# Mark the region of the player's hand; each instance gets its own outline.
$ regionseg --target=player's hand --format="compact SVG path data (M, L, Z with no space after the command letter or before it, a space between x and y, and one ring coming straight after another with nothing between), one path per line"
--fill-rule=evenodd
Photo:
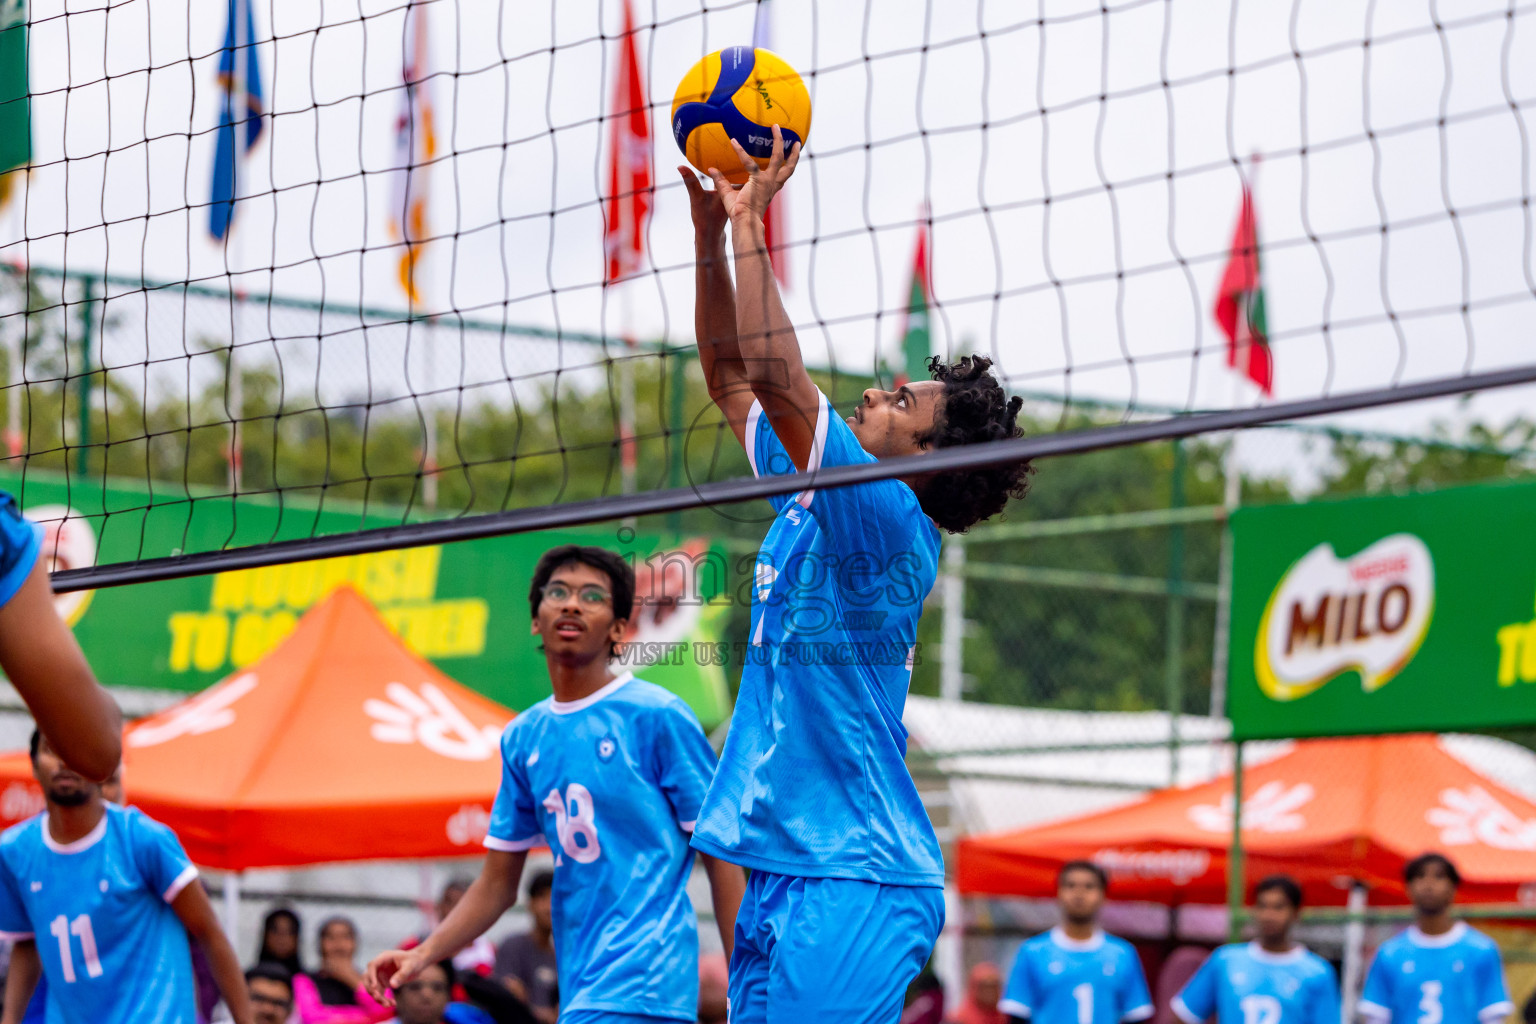
M368 963L364 976L364 984L370 995L377 1001L385 1005L395 1004L394 990L413 980L427 965L428 961L422 956L420 946L409 950L391 950L380 954Z
M683 179L689 195L692 219L698 241L713 241L722 237L729 216L718 191L704 189L696 173L685 165L680 165L678 169Z
M801 151L801 144L796 142L786 157L781 129L777 124L772 126L773 148L767 167L760 167L735 139L730 140L743 169L750 175L748 181L740 186L732 185L717 168L709 168L708 172L713 181L721 203L732 220L742 217L750 217L760 221L763 217L770 201L794 173Z

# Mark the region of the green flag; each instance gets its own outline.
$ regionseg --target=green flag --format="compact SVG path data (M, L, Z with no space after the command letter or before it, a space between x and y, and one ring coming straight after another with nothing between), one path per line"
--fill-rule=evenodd
M929 320L929 304L930 288L926 224L920 224L915 249L905 326L902 343L902 356L904 372L898 383L928 379L927 363L931 355L931 338Z
M31 160L27 54L27 0L0 0L0 174L28 164ZM0 204L6 198L11 180L8 176L0 176Z

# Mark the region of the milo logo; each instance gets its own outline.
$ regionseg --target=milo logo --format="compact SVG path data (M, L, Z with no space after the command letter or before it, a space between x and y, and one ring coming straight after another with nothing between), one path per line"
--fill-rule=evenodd
M1290 701L1306 696L1347 671L1358 671L1364 692L1373 692L1394 678L1413 658L1427 633L1434 602L1434 566L1429 550L1418 537L1404 533L1386 537L1347 559L1339 559L1330 543L1316 546L1286 572L1272 593L1261 619L1255 649L1255 670L1260 689L1273 700Z

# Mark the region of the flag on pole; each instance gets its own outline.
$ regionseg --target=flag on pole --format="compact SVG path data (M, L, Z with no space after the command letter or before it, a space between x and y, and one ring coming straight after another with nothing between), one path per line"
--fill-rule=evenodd
M240 159L249 153L263 132L263 90L258 51L255 45L253 0L228 0L226 33L218 65L217 77L222 99L212 177L209 229L213 239L226 240L233 218L238 189L237 182Z
M1241 207L1228 261L1221 281L1214 312L1217 322L1228 339L1227 360L1229 367L1237 368L1268 397L1272 395L1273 362L1268 340L1256 219L1251 189L1244 183Z
M412 308L421 302L418 272L422 248L429 236L428 207L431 163L436 157L435 118L428 80L429 41L427 11L423 2L412 0L407 6L404 29L404 50L402 104L396 127L395 166L399 169L395 176L395 191L391 206L391 230L394 237L405 244L405 251L399 261L398 278Z
M610 114L610 136L606 219L604 240L607 263L605 282L611 283L640 271L645 249L645 223L651 207L651 136L643 76L640 69L631 0L623 0L623 32L619 64Z
M926 208L923 219L919 222L910 281L908 302L905 314L902 341L902 371L896 376L896 385L901 385L928 378L927 364L931 354L931 336L929 320L929 309L931 286Z
M774 275L782 286L787 288L789 283L788 250L782 247L787 243L784 222L785 199L782 190L770 203L764 216L765 238ZM753 46L757 48L772 50L771 15L770 0L757 0Z
M27 37L28 10L26 0L0 1L0 208L9 201L16 182L25 171L13 171L29 164L31 158Z

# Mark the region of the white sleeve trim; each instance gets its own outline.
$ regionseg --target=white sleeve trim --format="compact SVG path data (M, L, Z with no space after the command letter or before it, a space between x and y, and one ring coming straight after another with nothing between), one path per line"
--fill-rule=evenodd
M1485 1022L1500 1019L1507 1016L1515 1010L1515 1004L1508 999L1489 1005L1478 1012L1478 1020Z
M541 833L527 838L516 840L507 840L488 835L484 839L483 844L486 848L503 852L520 852L547 845L547 840Z
M805 472L814 473L820 470L823 459L826 437L831 410L828 400L818 389L817 419L813 442ZM808 509L817 490L813 488L801 492L794 500L804 508Z
M167 903L173 902L179 895L192 881L198 877L198 869L193 865L189 864L172 882L162 895L163 901Z
M1175 1015L1186 1024L1202 1024L1205 1019L1194 1014L1183 1000L1181 995L1176 995L1170 1005Z
M1002 999L997 1004L997 1009L1009 1016L1027 1018L1032 1016L1032 1012L1028 1006L1016 1000Z
M1150 1004L1143 1004L1125 1013L1120 1019L1123 1022L1127 1022L1131 1024L1149 1019L1155 1014L1155 1008Z
M1368 1000L1362 999L1357 1002L1357 1010L1361 1015L1369 1017L1376 1021L1385 1022L1391 1021L1392 1013L1390 1008Z
M25 940L30 940L34 938L34 932L29 931L25 932L18 932L0 931L0 939L13 942Z
M678 824L680 829L685 832L692 833L695 829L697 823L697 819L686 821L679 821Z
M761 476L756 459L756 440L763 411L760 401L754 400L746 418L743 437L745 449L754 478Z

